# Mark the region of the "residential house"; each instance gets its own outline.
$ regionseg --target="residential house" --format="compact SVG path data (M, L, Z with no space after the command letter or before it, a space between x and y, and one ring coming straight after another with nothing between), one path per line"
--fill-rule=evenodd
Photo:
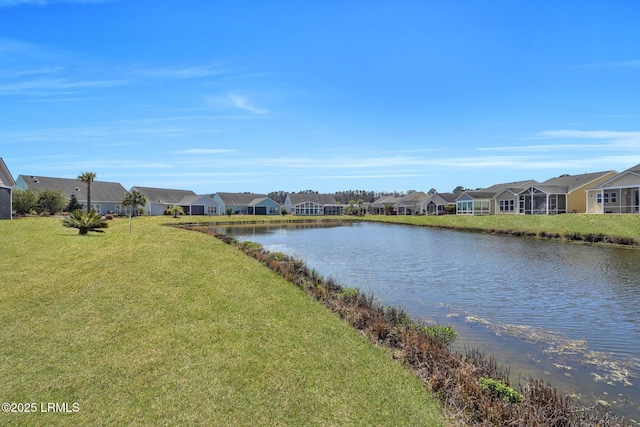
M566 174L525 188L519 193L518 214L542 214L583 213L587 212L588 198L587 190L616 176L617 171L604 171L577 175L570 175Z
M164 215L167 210L170 206L181 206L185 215L215 215L220 214L219 204L212 198L207 195L198 195L194 192L189 190L171 189L134 186L131 191L136 190L145 196L147 202L143 208L146 215Z
M262 215L279 215L281 212L281 206L272 199L267 196L262 194L246 193L216 193L213 197L214 201L218 204L220 214L228 213L233 214Z
M77 179L73 179L37 176L29 175L19 175L17 180L15 188L23 190L32 190L38 193L45 190L49 190L60 191L69 201L74 194L79 203L85 208L87 207L87 184ZM122 202L127 192L121 184L112 182L98 181L94 181L90 183L91 189L91 204L90 208L103 215L112 212L118 212L122 210Z
M368 213L377 215L394 213L394 207L400 198L399 196L384 196L377 199L369 205Z
M456 200L456 213L460 215L488 215L498 213L512 213L509 210L511 206L516 206L517 200L517 193L527 186L538 182L534 180L525 180L498 184L482 189L472 190L463 192ZM499 195L499 199L495 198Z
M5 219L12 219L12 188L16 185L15 181L2 158L0 158L0 220Z
M456 200L457 196L452 193L433 193L426 199L424 207L425 212L429 215L441 215L446 214L448 210L454 212L456 207Z
M493 195L497 194L493 191L475 190L469 190L471 191L466 191L456 198L456 215L487 215L492 214L495 212Z
M284 205L287 212L294 215L342 215L343 211L343 204L338 204L334 196L330 194L320 194L314 193L310 194L304 193L289 193L286 197Z
M398 215L414 215L418 214L423 213L423 208L425 203L429 196L425 193L421 191L417 191L408 194L399 198L399 199L394 206L396 210Z
M597 213L640 214L640 163L614 176L587 190L587 213Z

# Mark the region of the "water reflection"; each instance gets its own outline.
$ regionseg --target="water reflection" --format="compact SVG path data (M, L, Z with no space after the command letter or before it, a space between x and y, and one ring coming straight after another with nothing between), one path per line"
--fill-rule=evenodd
M379 298L383 304L403 307L412 317L426 321L452 324L460 334L459 347L477 347L497 356L501 362L510 365L513 376L535 376L588 399L606 401L628 417L640 420L640 283L640 251L580 245L384 224L346 222L342 224L303 224L238 226L217 228L218 232L261 243L268 250L285 252L300 257L325 276L332 276L345 286L354 286Z

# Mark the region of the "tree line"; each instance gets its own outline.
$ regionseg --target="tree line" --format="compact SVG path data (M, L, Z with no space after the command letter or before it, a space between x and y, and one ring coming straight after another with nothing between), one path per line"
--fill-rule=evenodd
M408 190L405 192L398 191L388 192L379 191L357 190L346 190L344 191L338 191L332 194L338 203L347 204L351 203L353 201L361 200L365 203L371 203L380 198L388 196L401 197L416 192L416 190ZM289 192L280 190L268 193L267 196L282 205L285 202L287 194L319 194L319 191L309 190L305 190L297 192ZM458 186L451 191L457 195L469 190L471 190L462 186ZM439 192L434 188L429 190L428 194L433 194Z

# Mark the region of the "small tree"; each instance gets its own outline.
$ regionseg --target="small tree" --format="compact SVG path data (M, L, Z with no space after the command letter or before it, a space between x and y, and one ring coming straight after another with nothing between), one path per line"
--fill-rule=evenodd
M37 206L37 212L39 213L48 212L52 215L63 210L66 205L66 199L62 192L58 190L52 190L48 189L43 191L39 193L38 197Z
M130 207L129 218L129 230L131 234L132 222L132 216L137 215L137 209L138 205L145 205L147 201L146 197L138 191L134 189L130 192L126 192L125 197L122 202L122 205Z
M94 210L90 212L84 212L80 210L72 211L63 220L63 226L70 228L75 228L79 230L79 234L86 235L89 231L98 232L103 232L102 228L107 228L108 224L106 220Z
M71 212L77 210L81 210L83 207L81 203L80 204L75 194L71 194L69 202L66 208L66 212Z
M229 208L226 208L226 214L229 216L231 216L233 212L233 209L231 207L227 207Z
M36 210L38 202L38 198L36 192L30 189L25 190L15 189L12 194L12 208L20 215L24 215Z
M184 211L182 207L178 205L172 205L167 208L167 212L173 216L173 218L177 218L179 215L183 215L184 213Z

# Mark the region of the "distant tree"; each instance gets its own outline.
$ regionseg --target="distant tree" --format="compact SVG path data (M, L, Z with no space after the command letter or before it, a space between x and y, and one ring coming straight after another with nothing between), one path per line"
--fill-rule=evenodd
M30 189L25 190L15 189L12 194L12 206L13 210L15 210L17 214L22 215L27 214L37 209L38 198L36 192Z
M437 190L435 188L431 188L428 192L427 194L430 195L437 194Z
M79 230L79 234L84 235L90 231L99 232L103 232L100 228L106 228L109 226L104 218L94 210L90 212L84 212L80 210L72 211L63 220L63 226L70 228L75 228Z
M298 192L298 194L318 194L318 191L310 190L311 189L307 190L306 190Z
M137 190L134 189L130 192L126 192L123 200L121 205L131 207L130 212L130 216L137 216L138 212L138 206L143 206L148 202L145 196Z
M416 193L416 190L409 190L405 193L408 194Z
M61 191L57 190L52 190L48 189L44 190L38 194L37 207L36 209L38 213L42 213L47 212L52 215L63 210L67 204L66 198Z
M183 215L184 213L184 211L182 207L178 205L172 205L167 208L167 212L173 216L173 218L177 218L179 215Z
M66 208L65 208L67 212L71 212L77 210L81 210L83 207L81 203L80 204L75 194L71 194L69 202Z
M143 194L138 191L134 189L130 192L126 192L123 200L121 205L130 207L129 218L129 231L131 234L132 226L132 216L136 216L138 213L138 206L142 205L143 206L146 204L147 200Z
M359 209L359 213L362 213L363 211L363 206L364 202L362 198L358 198L356 201L356 205L357 204Z
M288 192L283 191L281 190L282 191L271 192L267 194L267 196L281 205L285 203Z
M454 193L452 194L458 195L462 194L464 192L469 190L462 186L457 186L452 192Z
M88 213L91 209L92 211L91 202L91 182L93 182L94 181L96 177L96 173L92 172L84 172L79 175L77 179L87 184L87 211Z

